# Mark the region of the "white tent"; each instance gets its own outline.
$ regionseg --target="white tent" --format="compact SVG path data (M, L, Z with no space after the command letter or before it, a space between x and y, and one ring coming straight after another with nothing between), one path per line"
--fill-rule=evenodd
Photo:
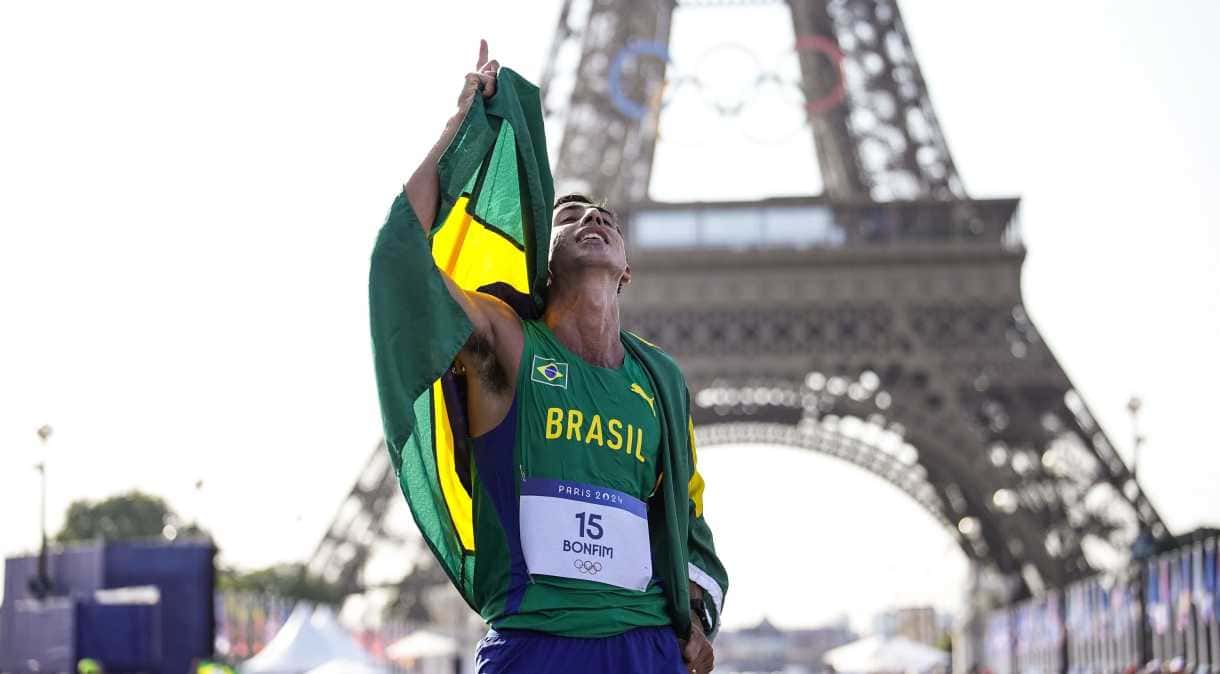
M241 665L240 669L243 674L302 674L334 660L349 660L355 662L371 662L371 658L347 633L337 622L332 610L323 606L317 608L303 602L297 604L289 618L268 644L258 654Z
M343 659L335 659L311 670L306 674L390 674L389 668L367 661Z
M453 638L425 630L417 630L387 647L385 655L392 660L397 661L413 660L431 657L442 657L451 656L457 652L457 644Z
M901 637L891 637L871 636L831 650L823 656L823 660L840 672L858 674L922 672L948 668L949 654L933 647Z

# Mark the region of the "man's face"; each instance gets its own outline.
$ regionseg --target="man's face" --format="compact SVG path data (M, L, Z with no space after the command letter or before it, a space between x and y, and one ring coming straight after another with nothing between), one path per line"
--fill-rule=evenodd
M610 269L629 276L626 259L625 242L617 219L610 211L591 204L579 202L570 202L561 205L553 212L552 239L550 262L552 274L557 275L568 269L598 267Z

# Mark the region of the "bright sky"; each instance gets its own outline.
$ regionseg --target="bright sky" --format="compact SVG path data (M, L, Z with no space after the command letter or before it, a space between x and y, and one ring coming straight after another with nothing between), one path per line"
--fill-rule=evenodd
M57 529L68 502L138 488L159 494L216 533L225 561L249 567L307 557L379 435L367 328L366 273L373 238L396 190L437 136L483 35L500 61L537 81L559 3L522 3L315 3L11 2L0 10L0 317L0 555L31 550L37 545L36 428L48 422L56 429L48 449L50 525ZM1028 254L1023 285L1029 312L1090 405L1125 453L1131 447L1124 403L1133 392L1145 398L1143 484L1172 529L1220 523L1220 447L1211 431L1220 339L1220 201L1220 98L1213 84L1218 49L1206 31L1220 23L1220 5L1208 2L944 2L905 0L903 11L957 164L974 196L1020 195ZM709 483L707 509L734 581L726 620L738 626L768 615L783 625L813 624L847 613L858 625L885 606L923 601L952 608L966 565L948 537L898 492L857 468L789 449L724 447L700 454ZM727 197L816 191L810 144L799 132L777 145L727 139L720 156L704 154L678 133L659 149L654 194L661 197ZM792 36L775 36L776 8L682 10L675 22L675 61L720 42L748 45L767 60Z

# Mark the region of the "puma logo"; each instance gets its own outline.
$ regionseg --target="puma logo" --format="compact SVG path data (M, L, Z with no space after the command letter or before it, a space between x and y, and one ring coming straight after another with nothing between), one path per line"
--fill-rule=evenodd
M654 398L649 396L638 383L632 383L630 386L630 390L638 395L646 401L655 417L656 413L654 403Z

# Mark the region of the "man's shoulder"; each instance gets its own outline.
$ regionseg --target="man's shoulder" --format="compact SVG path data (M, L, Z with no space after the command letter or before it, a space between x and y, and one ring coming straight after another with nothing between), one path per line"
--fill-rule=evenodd
M643 358L648 362L644 363L652 369L663 369L653 374L676 378L675 379L685 384L684 376L676 360L662 348L632 332L624 330L622 333L624 341L634 346L635 355Z

